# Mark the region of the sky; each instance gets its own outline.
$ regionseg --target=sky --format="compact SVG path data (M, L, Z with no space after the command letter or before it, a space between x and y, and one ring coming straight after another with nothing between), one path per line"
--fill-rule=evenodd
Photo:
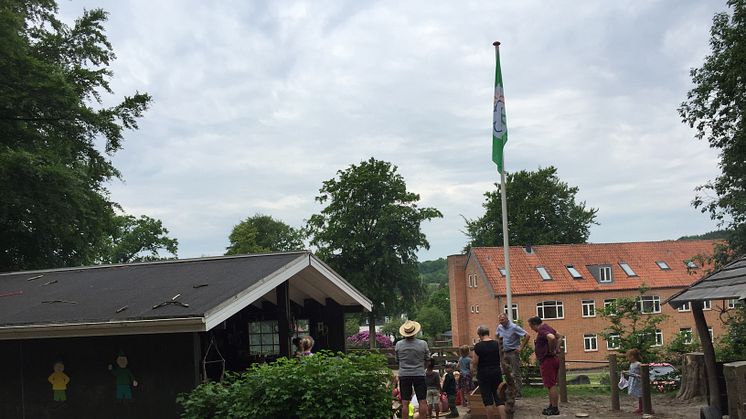
M708 52L709 30L714 12L726 11L725 0L569 1L259 1L60 1L60 17L70 24L84 9L103 8L111 14L105 28L118 59L112 63L114 94L103 102L108 106L137 91L152 94L154 103L139 122L139 130L125 133L124 147L110 158L123 175L108 186L112 197L128 214L158 217L179 242L179 258L224 254L232 226L257 213L270 215L298 228L323 207L314 200L323 182L350 166L372 157L396 164L410 191L420 194L420 205L438 208L444 217L422 224L431 247L418 252L421 261L460 253L466 242L463 217L474 219L483 215L484 195L500 179L491 160L491 126L495 63L494 41L499 40L509 137L505 151L507 171L530 170L553 165L564 182L579 187L577 199L598 210L597 224L591 228L590 242L618 242L674 239L715 229L717 224L691 206L695 187L718 175L718 154L681 122L677 109L691 87L690 68L699 66Z

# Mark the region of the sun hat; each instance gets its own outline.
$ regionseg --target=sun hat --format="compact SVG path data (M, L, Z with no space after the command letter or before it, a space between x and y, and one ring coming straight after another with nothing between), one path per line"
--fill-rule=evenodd
M400 326L399 331L400 335L404 337L412 337L418 334L421 330L421 326L417 321L408 320Z

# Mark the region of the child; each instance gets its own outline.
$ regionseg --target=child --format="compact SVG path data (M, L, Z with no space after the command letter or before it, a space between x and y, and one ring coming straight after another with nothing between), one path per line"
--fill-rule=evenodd
M628 394L638 399L638 408L633 412L637 414L642 414L642 395L641 371L641 355L639 349L630 349L625 354L627 359L630 363L629 370L624 373L628 376Z
M446 394L448 398L448 404L450 408L450 413L444 417L451 418L460 417L457 408L456 400L457 384L453 372L454 367L452 363L447 363L445 368L446 374L443 383L443 390Z
M462 403L462 393L460 389L458 389L458 385L460 378L460 373L457 367L457 365L454 365L455 370L453 374L457 385L456 400L456 405L461 405Z
M428 363L425 379L427 387L427 398L426 398L428 405L428 418L432 417L433 408L436 413L436 418L439 417L440 409L440 397L441 389L440 376L437 372L433 370L434 368L435 361L431 358Z
M313 347L315 342L311 336L305 336L305 337L301 339L301 357L313 355L314 354L310 351Z
M53 366L53 373L48 377L48 381L52 384L53 396L53 400L56 402L64 402L67 400L66 393L67 386L71 379L64 373L64 364L60 361L56 361Z
M471 360L469 346L463 344L459 349L461 356L458 361L458 367L460 375L460 378L458 382L458 387L461 392L462 398L462 406L467 407L468 405L468 397L473 389L473 385L471 373Z

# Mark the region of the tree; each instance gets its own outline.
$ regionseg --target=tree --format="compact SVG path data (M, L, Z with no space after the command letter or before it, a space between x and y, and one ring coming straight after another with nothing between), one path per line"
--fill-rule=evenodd
M85 11L72 27L56 19L57 6L53 0L7 0L0 3L0 197L0 271L80 265L94 262L109 232L115 207L105 187L105 182L120 176L108 157L121 148L124 129L137 129L136 119L146 110L151 100L150 95L137 93L110 107L102 106L102 94L113 94L108 82L113 75L108 66L115 56L102 28L107 13L100 9ZM103 144L103 152L97 148L96 143Z
M317 254L373 301L373 310L369 315L371 322L380 314L397 314L402 307L410 307L422 290L418 270L416 250L430 247L421 229L421 222L443 216L436 208L418 208L419 195L408 191L404 180L393 164L372 158L337 172L337 177L324 182L316 201L327 206L318 214L312 215L307 222L306 231L312 245L318 248Z
M410 312L410 318L414 319L421 323L423 332L427 336L433 339L439 335L451 329L450 304L450 295L448 285L441 285L432 291L427 292L423 304L415 304L415 309Z
M576 202L575 197L579 189L575 187L570 187L558 178L556 168L551 166L537 171L522 171L508 174L506 179L509 239L512 244L552 244L585 243L589 237L591 224L595 224L597 209L592 208L586 209L585 202ZM487 212L480 218L475 220L466 220L466 234L470 238L466 248L480 246L503 246L501 197L498 184L494 185L499 189L485 193L486 200L483 206Z
M678 109L683 122L696 130L696 139L706 139L711 147L719 150L719 166L722 172L716 179L698 187L693 204L730 231L727 248L720 247L715 259L717 263L724 264L734 257L746 251L746 0L728 0L727 4L733 10L731 15L726 12L715 14L710 32L711 55L706 56L702 67L692 69L690 73L694 86L687 94L687 98Z
M167 236L168 230L164 228L161 221L144 215L139 218L129 215L120 215L114 217L112 221L111 232L102 246L101 252L97 262L108 263L127 263L139 261L149 261L167 258L177 258L178 241ZM171 256L161 256L160 251L166 251Z
M229 237L230 244L226 253L228 255L252 253L257 253L298 250L303 248L303 244L300 231L268 215L256 214L252 217L249 217L233 227L233 229Z
M448 282L447 263L446 258L439 258L435 260L419 262L419 270L421 279L424 284L445 284Z

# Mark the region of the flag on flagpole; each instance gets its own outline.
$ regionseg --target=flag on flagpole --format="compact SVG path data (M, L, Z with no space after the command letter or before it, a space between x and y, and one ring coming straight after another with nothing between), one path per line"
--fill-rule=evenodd
M503 168L503 150L508 138L506 121L505 104L499 54L499 42L495 42L496 62L495 85L493 116L493 134L492 157L493 162L497 165L498 171L502 174Z

